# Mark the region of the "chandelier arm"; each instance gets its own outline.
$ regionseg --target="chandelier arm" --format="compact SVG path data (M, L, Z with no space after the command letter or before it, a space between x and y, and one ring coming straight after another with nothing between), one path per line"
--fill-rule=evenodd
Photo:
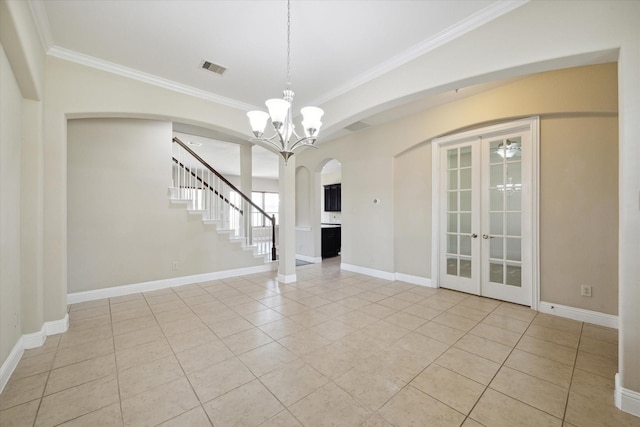
M298 139L292 146L290 150L292 151L303 146L313 146L314 140L314 138L308 137L305 137Z
M260 138L253 138L249 140L252 142L257 142L261 143L266 144L280 151L282 149L281 148L277 143L270 139Z

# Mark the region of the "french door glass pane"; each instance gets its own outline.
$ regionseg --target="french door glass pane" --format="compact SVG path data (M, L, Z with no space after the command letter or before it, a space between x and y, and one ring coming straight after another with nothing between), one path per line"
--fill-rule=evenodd
M457 202L458 196L458 192L456 191L451 191L449 192L448 193L448 211L457 211L458 204Z
M504 216L502 212L497 213L493 212L489 214L490 216L490 235L503 235L503 218Z
M504 201L503 203L504 192L500 189L489 189L490 197L490 205L489 207L490 211L502 211L504 208Z
M460 254L463 255L471 256L471 237L468 235L460 235Z
M454 233L458 231L457 220L458 213L448 213L447 217L448 221L448 225L447 230L449 232L454 232Z
M495 141L491 141L490 144L490 156L489 160L490 164L501 163L504 161L503 157L498 154L499 148L504 140L497 140Z
M460 172L460 189L471 189L471 185L472 181L471 176L471 168L467 168L465 169L461 169Z
M470 259L465 259L461 258L460 261L460 276L463 277L467 278L471 278L472 270L472 260Z
M467 191L460 191L460 211L464 211L471 212L472 195L471 191Z
M458 274L457 257L453 257L449 256L447 258L447 274L450 275L457 276Z
M520 287L522 286L521 273L521 265L513 265L507 264L506 273L506 284L508 285Z
M515 213L506 213L507 221L506 223L507 227L507 235L512 236L521 236L521 215L520 211Z
M462 233L471 234L471 213L460 213L459 215L460 227L460 232Z
M506 241L507 250L507 254L506 259L514 261L521 261L521 238L507 238Z
M448 183L448 187L446 187L450 190L457 190L458 188L458 171L457 169L455 170L450 170L449 172Z
M458 235L456 234L448 234L447 237L447 253L452 254L457 254L458 252L458 242L457 244Z
M503 259L504 255L503 254L503 238L493 236L490 241L490 252L489 257L493 259Z
M517 161L513 162L513 157L510 162L506 164L507 180L507 184L514 186L514 190L521 188L522 181L521 172L521 161Z
M456 149L451 149L447 151L448 161L448 169L457 169L458 167L458 150Z
M522 191L519 190L515 191L507 192L506 203L506 209L509 211L520 211L521 209L521 192Z
M504 167L501 163L496 165L490 165L490 174L489 183L490 187L495 188L503 188L504 180Z
M489 280L492 282L497 283L504 283L504 275L503 264L501 263L497 263L491 262L490 265L490 276Z
M460 167L462 168L467 167L471 167L472 161L472 148L470 145L465 147L460 148Z

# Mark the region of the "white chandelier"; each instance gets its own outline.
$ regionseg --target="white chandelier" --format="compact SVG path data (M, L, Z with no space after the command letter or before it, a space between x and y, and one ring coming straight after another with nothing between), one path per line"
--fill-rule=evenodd
M265 102L269 112L255 110L247 113L254 136L250 141L263 143L276 149L283 156L286 165L289 158L293 155L295 150L307 146L318 148L313 145L318 137L319 130L322 124L321 119L324 112L321 108L307 106L301 109L302 118L302 124L305 136L301 137L296 133L292 118L292 102L295 94L291 89L290 62L290 0L287 0L287 89L283 90L283 99L270 99ZM263 137L264 131L269 117L275 132L272 136L267 138Z

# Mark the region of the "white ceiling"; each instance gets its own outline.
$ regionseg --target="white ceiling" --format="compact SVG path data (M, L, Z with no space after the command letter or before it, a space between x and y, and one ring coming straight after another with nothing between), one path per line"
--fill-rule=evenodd
M264 99L280 97L286 84L286 36L287 2L283 0L91 0L30 0L42 38L52 55L92 66L139 77L167 87L182 89L242 110L264 108ZM374 0L291 0L291 73L296 107L322 104L396 68L453 39L523 4L527 0ZM374 125L450 100L451 94L446 97L412 100L411 104L399 105L371 116L358 119ZM203 59L228 68L222 77L201 68ZM224 134L209 136L213 141L239 141ZM263 160L254 158L254 168L268 156L257 156ZM343 130L332 133L332 139L349 131ZM475 87L475 93L488 87ZM277 176L277 166L270 176Z

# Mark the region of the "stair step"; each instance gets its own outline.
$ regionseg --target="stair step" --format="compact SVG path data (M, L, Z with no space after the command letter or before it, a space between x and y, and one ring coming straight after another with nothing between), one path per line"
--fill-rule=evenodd
M191 199L183 199L171 198L170 201L173 204L187 204L192 202Z
M187 212L192 215L203 215L207 212L206 210L188 209L187 208Z

